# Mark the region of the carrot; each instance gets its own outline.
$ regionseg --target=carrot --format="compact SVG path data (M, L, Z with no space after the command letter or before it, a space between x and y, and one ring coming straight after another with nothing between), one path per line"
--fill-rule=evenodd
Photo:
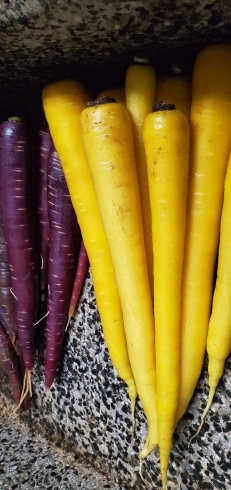
M28 132L25 123L13 119L2 123L0 126L0 176L2 213L7 252L11 275L12 291L15 301L15 310L19 341L27 374L29 378L33 369L34 363L33 326L36 317L37 307L37 285L35 261L35 256L33 246L32 229L32 225L30 221L30 202L31 184L28 178L30 171L31 161L30 144Z
M133 420L134 424L134 409L137 392L128 356L120 300L113 267L106 237L102 222L91 175L88 167L80 130L80 113L89 99L83 87L77 80L63 80L45 86L42 94L44 111L49 125L50 131L62 165L73 204L89 259L92 275L97 305L109 354L118 374L127 384L132 405Z
M118 87L115 87L102 91L97 95L97 99L108 96L114 98L117 102L123 104L125 107L126 105L126 101L125 88L122 86Z
M73 316L77 306L80 295L80 294L84 281L88 265L88 258L86 249L82 239L81 243L78 261L78 265L77 266L75 279L71 297L68 315L69 320L72 316Z
M52 141L50 133L48 127L44 126L39 129L39 156L38 160L39 170L39 200L38 204L39 220L39 238L40 250L41 262L40 285L42 291L44 290L47 284L48 253L49 239L48 207L47 202L47 169L49 154L52 145Z
M152 226L154 262L154 307L156 342L157 407L158 435L162 481L162 488L167 489L167 470L172 441L179 390L179 342L180 320L181 283L185 232L187 192L189 161L190 136L188 120L184 113L173 105L157 102L154 106L152 113L145 117L143 133L147 163L152 215Z
M2 213L0 208L0 273L0 309L1 313L0 318L12 342L14 343L17 335L17 328L15 316L14 298L11 292L11 278L7 255L6 245L2 220Z
M21 400L22 386L22 381L21 370L19 360L9 337L5 330L1 321L0 322L0 363L2 367L6 373L8 377L13 397L14 400L17 406L19 406Z
M231 144L231 46L226 44L209 46L201 51L197 57L194 67L192 85L192 100L190 124L191 128L191 155L186 227L186 234L182 286L181 329L180 340L180 374L181 382L178 407L176 415L176 422L182 417L192 396L201 372L205 352L208 327L212 302L214 268L219 240L219 232L224 190L224 184Z
M47 390L50 389L54 379L60 357L68 314L68 310L73 286L77 261L77 257L79 236L79 229L75 213L72 204L60 161L56 151L52 146L49 156L47 172L48 216L49 224L49 238L48 273L48 301L47 305L48 311L46 330L45 378L45 386Z
M156 92L155 101L164 100L165 104L166 103L174 104L176 107L184 112L188 118L190 117L191 99L191 81L189 77L181 75L175 75L173 76L162 76L157 79Z
M230 218L231 214L231 153L230 155L225 183L224 198L221 220L219 248L217 274L215 289L213 297L212 311L209 323L207 341L209 384L209 394L207 404L202 415L201 423L197 432L193 438L198 434L202 426L207 413L210 408L220 379L224 371L225 361L229 354L231 347L231 258L230 254L231 246L231 222Z
M125 83L126 102L126 106L131 119L133 133L135 153L141 205L141 209L144 233L144 237L147 260L149 279L151 293L153 297L153 254L152 247L151 224L151 215L150 200L148 182L147 169L145 153L143 142L143 122L146 115L150 113L155 99L156 81L156 75L153 68L150 64L137 63L130 65L127 71Z
M130 120L127 112L122 104L116 103L114 99L109 103L107 98L98 100L82 111L80 119L84 146L95 187L102 219L110 250L120 296L127 342L129 357L138 393L148 421L149 429L145 444L140 456L141 460L147 456L157 443L156 393L154 330L154 322L144 243L138 184L136 170L132 131Z

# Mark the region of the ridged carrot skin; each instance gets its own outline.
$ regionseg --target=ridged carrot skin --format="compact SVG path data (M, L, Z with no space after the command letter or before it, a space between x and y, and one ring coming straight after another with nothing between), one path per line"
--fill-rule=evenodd
M158 436L160 455L160 461L163 489L167 489L167 470L172 441L179 390L179 342L180 320L181 284L185 232L187 191L189 164L190 134L188 120L183 112L174 108L170 111L166 105L162 109L150 114L145 118L143 132L147 163L151 204L154 263L154 305L156 348L157 402Z
M82 136L89 166L92 174L104 227L109 245L121 302L128 348L129 357L139 397L148 421L149 429L145 446L141 454L141 458L146 457L157 443L156 390L155 356L154 333L154 322L144 243L139 193L131 124L128 113L122 104L114 103L105 103L91 107L87 107L81 114L81 124Z
M74 283L75 274L77 263L78 251L80 244L80 234L75 212L70 197L68 189L61 164L56 150L52 146L49 156L47 171L47 187L48 209L49 231L48 275L48 296L47 307L48 313L46 327L45 381L45 388L49 390L54 380L60 357L68 315L69 304Z
M114 98L117 102L123 104L125 107L126 105L126 100L125 89L122 85L121 87L113 87L109 89L102 91L97 95L97 99L107 96Z
M219 247L217 275L215 290L213 297L212 312L209 324L207 342L209 382L209 396L208 403L204 412L203 417L204 418L211 405L219 381L224 371L225 361L230 352L231 346L231 256L230 252L231 248L231 154L230 156L225 183L224 198L221 221Z
M37 286L36 259L33 246L34 234L33 224L31 221L31 183L28 177L31 173L31 169L33 165L30 148L30 137L25 122L5 121L0 126L0 175L2 215L7 252L11 275L12 291L15 298L15 310L19 341L21 348L25 366L28 373L31 373L34 363L34 348L33 337L34 331L33 326L36 320L37 308Z
M218 248L220 223L223 200L224 184L231 144L231 45L210 45L199 53L194 66L192 84L192 99L190 125L191 129L191 153L186 228L186 236L182 286L180 371L181 383L178 407L176 417L176 422L182 417L191 399L201 372L206 346L207 334L212 303L214 265Z
M74 314L77 307L80 295L83 285L88 266L89 262L87 253L83 240L81 242L79 255L75 278L70 303L68 315L70 319Z
M48 127L44 126L40 128L38 135L39 137L39 154L38 158L39 178L39 195L38 199L39 227L39 233L40 253L41 259L40 278L40 287L43 292L47 284L48 264L49 231L48 214L47 191L47 170L49 154L50 150L52 146L52 139Z
M18 405L20 401L22 389L22 380L20 363L16 353L9 337L5 330L1 321L0 322L0 363L2 367L6 373L8 377L10 386L15 403Z
M75 80L63 80L45 86L42 94L44 111L47 119L52 137L62 165L69 190L89 259L93 280L95 295L106 343L108 347L110 356L119 376L127 383L133 408L135 403L137 393L128 356L120 300L113 266L94 188L83 145L80 127L80 114L89 98L81 84Z
M154 68L150 65L140 64L132 64L127 70L125 82L126 106L131 119L134 142L136 163L139 186L142 218L144 233L144 237L147 260L149 278L151 293L153 296L153 254L152 247L151 224L151 214L149 190L145 152L143 142L143 122L146 115L150 113L155 99L156 83L156 76Z
M173 76L169 76L161 77L157 79L155 101L163 100L165 103L174 104L176 108L181 110L185 113L188 118L190 117L191 103L191 82L190 78L182 75L175 75Z

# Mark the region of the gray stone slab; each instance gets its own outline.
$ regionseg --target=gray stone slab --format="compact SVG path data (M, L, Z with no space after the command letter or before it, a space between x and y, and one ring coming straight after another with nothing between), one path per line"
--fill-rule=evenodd
M231 3L227 0L176 0L120 1L116 0L84 1L7 0L0 3L0 119L16 113L32 120L41 115L41 87L49 81L75 74L81 77L94 96L101 90L109 86L123 83L126 70L134 55L150 57L158 73L166 71L173 62L179 64L185 73L191 73L195 55L202 46L212 42L230 41L231 27ZM131 439L131 426L130 407L125 385L117 376L109 358L102 333L89 272L82 298L75 320L71 323L65 339L65 349L56 381L49 394L44 391L43 346L40 339L33 381L33 396L28 414L20 415L20 422L26 422L37 441L37 434L41 433L54 444L61 447L67 457L78 457L86 464L107 476L107 482L113 480L120 489L159 489L160 482L158 453L154 452L144 464L145 485L138 475L138 454L146 433L146 421L139 401L136 410L137 427L135 437ZM230 380L231 362L229 358L226 367L226 371L217 391L213 405L200 434L188 448L188 441L195 431L205 404L208 391L207 387L206 360L200 381L189 409L175 432L169 468L169 488L185 490L230 490L231 431L230 412L231 388ZM44 471L35 483L31 475L31 464L26 470L31 486L24 487L20 480L5 488L44 488ZM17 466L14 459L22 450L21 435L15 448L7 443L0 446L1 458L10 459L6 448L12 448L10 463ZM1 389L10 396L5 384L5 378L1 376ZM42 450L38 440L34 456L38 458ZM53 457L49 471L49 479L53 470L57 466ZM74 483L63 483L66 490L74 488ZM11 466L9 472L16 476L17 470ZM2 477L0 472L0 488L4 488ZM66 471L61 464L59 476ZM75 471L75 464L71 463L71 470ZM56 484L50 479L53 490ZM18 421L16 428L21 434Z
M65 339L64 353L56 380L49 393L44 390L43 344L40 340L35 371L33 377L33 396L29 412L19 416L27 422L30 428L37 433L41 433L50 441L60 446L65 451L78 456L98 471L113 479L121 489L157 490L160 486L159 462L158 453L154 451L147 459L143 468L144 483L140 480L138 468L138 455L144 439L147 426L143 411L138 400L136 411L136 420L137 424L135 438L131 438L131 424L130 405L125 384L118 378L109 358L97 312L91 278L89 271L75 320L71 323ZM230 378L231 358L227 362L226 370L218 389L213 404L201 432L188 448L189 438L196 432L208 393L207 384L206 362L193 399L185 416L179 423L174 436L168 475L169 479L169 489L206 490L214 489L230 490L231 486L231 425L230 418L231 382Z

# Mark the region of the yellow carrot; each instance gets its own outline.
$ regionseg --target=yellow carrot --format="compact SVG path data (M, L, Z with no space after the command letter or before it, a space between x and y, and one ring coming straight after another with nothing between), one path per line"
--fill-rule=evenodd
M125 107L126 105L125 88L122 86L118 87L115 87L102 91L97 95L97 99L107 96L114 98L117 102L123 104Z
M231 143L231 45L224 45L208 46L200 52L196 60L193 73L192 88L191 125L191 154L186 229L186 236L182 286L181 334L180 374L181 382L178 407L176 417L176 422L182 417L192 396L201 372L206 345L207 333L212 301L214 267L218 246L224 184Z
M229 354L231 347L231 155L230 155L225 183L224 198L221 220L220 236L217 275L216 284L213 298L212 311L209 324L207 341L209 384L209 393L208 402L203 413L201 423L197 432L194 437L198 434L203 424L206 415L212 403L214 395L220 379L224 371L225 361Z
M152 247L151 224L151 213L147 171L146 160L143 142L143 122L146 115L150 113L155 99L156 81L156 76L155 71L151 65L147 64L141 64L135 63L128 68L126 75L125 85L126 101L126 106L131 119L133 133L135 152L138 179L140 194L142 219L143 223L145 247L146 251L149 279L151 292L153 297L153 254Z
M81 230L83 239L90 262L96 299L105 338L112 361L117 370L119 376L127 383L132 404L133 414L136 396L136 389L128 356L120 301L110 254L101 218L95 191L86 158L81 137L80 122L80 114L89 99L83 87L78 81L70 79L52 83L45 86L42 93L43 105L46 117L54 144L60 158L73 204Z
M181 111L176 109L174 105L161 104L157 102L154 106L154 111L145 118L143 131L144 143L146 155L151 203L154 262L154 307L156 342L157 409L158 429L158 437L160 452L160 461L163 489L167 488L167 469L172 440L179 389L179 344L181 285L186 216L187 188L189 164L189 152L190 142L189 125L186 115Z
M190 78L182 75L175 75L171 76L159 77L157 81L155 101L163 100L164 102L173 104L179 109L183 110L187 117L190 118L191 98L191 82Z
M81 120L82 136L89 166L92 174L104 226L107 237L113 263L122 306L129 357L138 393L148 421L149 429L145 445L141 454L141 458L146 457L157 443L156 390L155 356L154 337L154 323L144 244L138 184L137 179L131 123L127 112L123 105L116 103L102 103L97 105L88 107L81 113Z

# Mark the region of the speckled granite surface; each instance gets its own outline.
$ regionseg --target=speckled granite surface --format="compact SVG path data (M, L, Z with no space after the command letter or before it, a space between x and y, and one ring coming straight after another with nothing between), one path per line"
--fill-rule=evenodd
M41 433L49 440L61 446L64 450L80 457L94 468L116 482L120 489L155 490L160 488L159 462L158 453L153 453L144 464L143 473L146 484L141 481L138 471L138 453L145 436L146 426L145 417L138 401L136 413L137 426L135 438L131 439L131 428L130 407L125 385L117 376L108 357L95 304L95 300L90 275L88 275L75 321L71 324L66 336L65 354L62 360L57 379L49 394L44 391L43 381L44 377L41 347L33 380L33 399L29 413L19 417L27 421L33 431ZM230 407L231 393L231 357L227 364L225 375L217 391L213 405L201 432L188 449L188 441L195 432L205 403L207 391L205 370L202 376L192 402L185 417L181 420L175 433L169 468L169 489L192 490L208 490L212 489L231 490L231 411ZM69 485L70 490L76 488Z
M156 66L171 61L173 56L190 66L195 53L203 44L230 39L231 7L229 0L160 0L132 1L120 0L81 1L67 0L23 0L0 1L0 82L4 87L17 81L17 85L32 84L39 87L49 79L71 73L85 74L94 73L95 77L93 85L98 87L100 83L120 79L123 70L135 55L150 56ZM96 68L97 64L106 65L111 68L104 73L105 80L99 80Z
M0 488L6 490L32 490L30 489L40 490L44 489L49 490L116 490L118 487L115 482L109 479L108 476L100 474L90 465L84 462L80 462L78 457L60 449L57 445L51 444L44 438L40 436L36 430L31 429L21 420L16 415L10 423L6 423L10 411L12 411L12 407L7 398L3 397L0 400L1 419L0 434L1 457L0 462Z
M184 71L189 73L198 49L211 42L230 41L231 27L231 3L227 0L175 0L120 1L116 0L85 1L5 0L0 2L0 118L13 113L25 113L33 116L40 110L41 96L41 87L50 80L70 75L81 76L94 95L111 84L119 84L123 82L126 69L134 55L149 56L158 71L162 71L173 62L181 63ZM46 438L64 450L57 462L52 455L50 467L46 466L47 481L43 472L34 479L30 479L33 461L26 462L23 471L28 473L28 482L3 480L11 474L16 475L19 451L22 451L23 438L19 437L15 446L5 441L15 438L12 432L1 432L1 444L0 488L29 490L33 488L44 488L70 490L79 489L84 490L101 489L99 481L88 479L85 483L75 480L76 472L74 457L105 475L109 487L114 481L114 488L125 489L129 488L155 490L160 488L158 453L153 453L144 465L145 485L138 476L138 455L146 430L146 422L139 402L136 409L137 427L135 439L131 439L130 408L125 386L117 377L108 357L96 308L90 275L88 275L77 317L71 324L66 336L65 352L57 379L50 393L44 392L42 354L39 354L33 380L33 397L29 413L19 416L32 431L26 443L35 459L44 453L36 434L41 432ZM204 406L208 391L206 385L206 365L190 408L176 430L169 469L169 489L194 490L231 490L231 376L231 359L229 359L223 379L218 388L214 403L201 432L188 449L188 441L194 433ZM72 454L69 464L75 478L68 480L70 474L63 461ZM35 441L34 452L29 442L32 433ZM9 395L4 383L4 377L0 376L3 391Z

